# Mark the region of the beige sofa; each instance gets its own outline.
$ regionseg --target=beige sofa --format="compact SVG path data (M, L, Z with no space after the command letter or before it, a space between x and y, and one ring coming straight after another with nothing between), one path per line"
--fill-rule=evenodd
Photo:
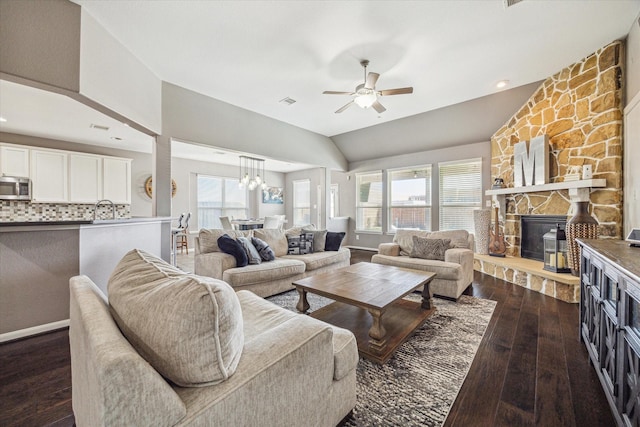
M323 272L330 271L350 265L350 252L348 248L341 247L338 251L330 251L318 252L302 255L287 255L288 246L285 231L275 229L237 230L203 229L195 239L194 269L196 274L203 276L211 277L225 281L236 290L249 290L260 296L265 297L277 294L294 288L292 282L299 279ZM275 253L276 260L238 268L234 257L221 251L217 245L217 239L225 233L234 238L241 236L250 237L256 236L268 243Z
M151 257L141 251L130 251L113 273L109 285L110 306L94 283L86 275L70 278L70 337L72 380L72 401L76 424L81 426L296 426L301 425L334 426L350 413L356 403L356 368L358 361L357 345L352 333L309 317L283 309L247 291L235 292L221 281L185 274ZM208 378L209 382L181 387L164 377L178 374L181 380L194 363L198 372L214 368L214 374L225 374L220 378ZM158 361L163 352L181 354L169 367ZM186 324L193 333L183 333ZM154 328L151 335L143 327ZM236 317L236 322L229 322L229 317ZM166 346L159 349L157 340ZM219 365L216 357L225 359ZM225 331L234 335L224 337Z
M471 284L473 280L473 259L474 235L464 230L440 231L433 232L410 230L397 230L392 243L384 243L379 245L378 254L373 255L372 262L387 265L426 271L436 273L436 277L430 282L430 290L434 295L458 300L460 296ZM444 253L444 260L435 260L419 258L410 256L413 249L413 236L435 239L450 239L453 247Z

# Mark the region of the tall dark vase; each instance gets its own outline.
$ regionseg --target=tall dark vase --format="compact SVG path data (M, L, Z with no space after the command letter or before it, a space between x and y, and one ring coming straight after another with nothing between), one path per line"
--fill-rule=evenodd
M576 241L576 238L585 239L598 239L598 221L590 215L588 210L589 202L585 201L575 202L574 216L567 222L566 229L566 234L568 250L569 265L574 276L580 276L580 248Z

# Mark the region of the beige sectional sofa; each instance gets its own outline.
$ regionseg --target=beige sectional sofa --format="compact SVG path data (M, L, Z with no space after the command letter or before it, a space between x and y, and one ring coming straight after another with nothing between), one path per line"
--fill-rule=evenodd
M95 284L85 275L70 278L70 335L73 411L78 426L289 426L335 426L354 408L356 400L357 345L352 333L312 318L283 309L247 291L236 292L223 281L185 273L142 251L134 250L127 254L116 268L109 281L109 304Z
M437 274L430 284L430 289L433 294L457 300L460 296L471 284L473 280L473 261L474 235L464 230L438 231L432 232L413 230L397 230L392 243L384 243L379 245L378 254L373 255L372 262L381 264L432 272ZM445 251L443 260L426 259L410 256L413 250L413 236L431 239L449 239L453 247Z
M194 269L196 274L211 277L225 281L237 291L242 290L249 290L260 296L265 297L277 294L294 288L293 281L316 274L349 266L350 262L350 252L348 248L341 247L338 251L317 252L301 255L287 255L288 246L285 231L274 229L238 230L202 229L195 241ZM225 233L234 238L241 236L259 238L269 244L275 253L276 257L275 261L269 261L243 267L236 267L236 261L233 256L221 251L217 244L217 239Z

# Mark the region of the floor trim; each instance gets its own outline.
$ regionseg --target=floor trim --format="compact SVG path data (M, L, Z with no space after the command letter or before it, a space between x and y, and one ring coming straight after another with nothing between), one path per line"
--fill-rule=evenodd
M0 343L11 341L42 333L64 328L70 325L69 319L59 321L27 328L6 333L0 334Z

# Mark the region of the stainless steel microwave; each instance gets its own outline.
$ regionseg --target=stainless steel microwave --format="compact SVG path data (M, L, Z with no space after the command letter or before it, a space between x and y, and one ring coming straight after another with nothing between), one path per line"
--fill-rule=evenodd
M30 178L18 177L0 176L0 200L32 200L32 186Z

